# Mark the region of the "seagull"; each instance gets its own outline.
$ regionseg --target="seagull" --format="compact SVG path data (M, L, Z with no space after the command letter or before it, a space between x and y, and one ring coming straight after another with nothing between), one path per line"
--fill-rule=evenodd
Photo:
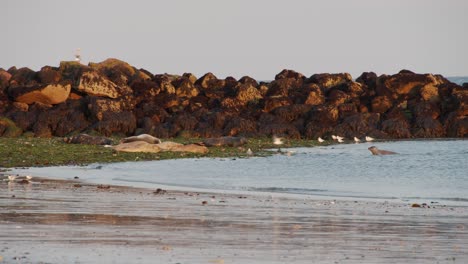
M278 145L282 145L283 143L282 139L283 140L284 139L274 136L273 137L273 144Z
M355 143L359 143L361 140L359 138L355 137L354 138Z
M27 181L31 181L33 177L29 175L27 175L26 178Z
M13 175L9 175L8 177L8 181L14 181L15 180L17 176Z
M343 143L344 142L342 137L341 137L337 138L337 139L339 143Z
M339 141L344 139L344 137L338 136L336 136L336 139Z
M248 156L252 156L253 154L252 150L249 148L246 153Z
M367 136L366 135L365 139L368 143L369 142L374 140L374 138Z
M321 143L325 141L325 140L320 137L319 136L317 140L319 140L317 141Z
M333 135L331 136L333 140L337 140L337 136Z

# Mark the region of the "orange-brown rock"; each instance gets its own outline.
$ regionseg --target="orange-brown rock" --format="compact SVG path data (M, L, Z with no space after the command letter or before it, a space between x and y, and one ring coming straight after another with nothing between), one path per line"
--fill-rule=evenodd
M117 85L112 82L102 75L97 72L92 71L90 72L86 72L81 75L77 89L79 91L90 95L97 96L112 98L116 98L120 96L120 95L117 89Z
M71 89L71 84L49 84L47 85L38 85L22 87L10 87L9 94L15 101L28 104L39 103L50 105L58 104L64 102L68 97L70 93Z
M352 81L352 76L348 73L341 73L333 74L324 73L320 74L315 74L310 77L307 81L307 82L312 83L314 83L320 86L321 88L326 90L333 87Z

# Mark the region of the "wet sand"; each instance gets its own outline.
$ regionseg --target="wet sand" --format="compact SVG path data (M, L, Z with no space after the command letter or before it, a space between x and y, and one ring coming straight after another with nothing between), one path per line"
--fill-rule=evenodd
M92 185L76 181L63 181L34 178L31 183L9 182L0 177L0 263L468 263L468 208L429 203L425 208L412 208L410 203L362 200L322 200L308 196L290 197L251 194L245 195L175 191L160 191L125 187Z

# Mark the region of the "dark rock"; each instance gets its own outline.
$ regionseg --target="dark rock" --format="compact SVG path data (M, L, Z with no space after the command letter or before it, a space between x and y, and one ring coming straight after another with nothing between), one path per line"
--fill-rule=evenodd
M207 73L198 79L195 83L195 84L203 89L219 88L217 84L217 78L213 73L209 72L210 73Z
M96 131L101 134L105 136L110 136L114 134L119 134L129 136L134 134L136 129L136 118L132 112L125 111L123 112L110 112L106 113L105 118L97 122L88 128Z
M17 137L21 135L23 131L22 130L22 129L17 126L13 121L9 119L4 117L0 117L0 136L3 137Z
M381 127L382 125L382 131L386 133L389 137L394 138L411 138L410 125L407 119L403 118L391 118L382 122Z
M223 133L224 135L233 136L255 136L257 133L257 125L255 121L250 120L239 117L234 117L232 118L226 122L226 126L224 128Z
M356 80L356 82L366 85L369 88L367 89L375 90L375 89L377 85L377 74L373 72L363 72Z
M55 84L60 82L61 80L61 75L60 71L56 68L54 68L49 66L45 66L41 68L41 69L37 74L37 76L40 82L44 84Z
M264 107L264 111L266 112L270 112L275 109L279 107L290 105L292 104L292 100L290 98L286 97L281 97L272 96L265 98Z
M351 139L355 137L361 138L367 135L374 134L378 128L379 123L380 119L380 115L375 113L358 113L344 119L340 124L338 124L334 130L334 134L338 134Z
M256 87L259 85L257 81L254 79L248 76L244 76L238 80L242 84L249 84Z
M283 79L279 79L274 81L270 83L270 87L267 92L266 96L282 96L286 97L290 95L289 94L290 90L298 89L302 86L303 82L303 79L284 78Z
M301 117L306 117L308 113L312 108L312 106L311 105L299 104L296 104L292 105L284 106L276 108L272 113L274 114L274 115L279 117L286 122L291 122L300 118Z
M318 85L322 88L322 89L327 90L330 88L352 81L352 76L348 73L341 73L333 74L323 73L321 74L316 74L312 75L309 79L306 80L307 83L314 83Z
M393 105L393 102L386 96L376 96L372 101L372 112L377 113L384 113L388 111Z
M275 80L290 78L298 80L300 79L303 80L305 79L305 77L304 75L293 70L283 69L282 71L275 76Z

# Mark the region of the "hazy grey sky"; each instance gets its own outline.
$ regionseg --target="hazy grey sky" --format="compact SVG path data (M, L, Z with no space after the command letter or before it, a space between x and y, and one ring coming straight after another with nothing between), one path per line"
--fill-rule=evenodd
M235 0L230 1L214 0L131 1L101 0L96 1L78 0L73 1L29 0L1 0L0 21L2 28L0 43L0 67L7 69L11 66L22 67L26 66L36 70L45 65L57 66L61 60L72 60L75 48L81 48L84 62L98 62L110 57L118 58L128 62L138 68L144 68L154 73L176 73L192 72L198 76L210 71L219 77L248 75L257 79L271 79L284 68L294 69L308 76L320 72L350 72L355 78L364 71L374 71L378 73L394 73L404 68L419 72L440 73L447 76L468 75L468 0L329 0L323 1L277 0Z

